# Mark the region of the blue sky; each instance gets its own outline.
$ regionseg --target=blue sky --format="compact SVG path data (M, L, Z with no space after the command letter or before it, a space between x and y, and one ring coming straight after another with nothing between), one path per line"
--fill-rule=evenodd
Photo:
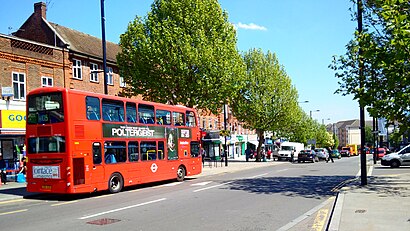
M352 37L357 23L351 20L349 8L356 9L351 0L220 0L221 7L228 12L230 22L237 27L238 49L242 51L247 51L252 48L261 48L265 53L269 50L277 55L279 61L284 67L298 91L300 101L309 101L309 103L302 103L301 106L308 115L310 111L321 110L312 113L312 117L320 122L331 123L339 121L359 118L359 109L357 101L353 100L351 96L342 96L334 93L339 86L332 70L328 68L333 55L340 55L345 53L345 46ZM72 0L68 1L44 0L48 4L46 20L101 38L101 13L99 0ZM126 31L128 23L134 19L136 15L145 16L150 9L152 0L105 0L106 32L106 37L108 41L119 43L119 36ZM18 29L33 12L34 4L39 1L27 0L9 1L3 1L0 10L0 33L8 34Z

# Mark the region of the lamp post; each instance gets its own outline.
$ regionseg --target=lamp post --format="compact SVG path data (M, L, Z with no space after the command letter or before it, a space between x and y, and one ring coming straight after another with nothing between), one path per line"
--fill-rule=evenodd
M321 110L314 110L312 111L311 109L310 113L310 117L312 120L312 112L319 112Z
M328 119L322 119L322 125L324 125L324 121L326 120L330 120L330 118L326 118Z
M308 100L304 100L306 101L298 102L299 103L309 103L309 101Z
M106 53L106 47L105 28L105 23L104 4L104 0L101 0L101 17L102 35L102 40L103 58L103 63L104 81L104 94L108 94L107 77L107 72Z

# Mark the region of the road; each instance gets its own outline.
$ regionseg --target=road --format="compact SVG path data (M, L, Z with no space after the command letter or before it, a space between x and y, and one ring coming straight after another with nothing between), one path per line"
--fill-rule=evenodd
M321 162L317 163L287 163L274 166L257 168L241 171L188 179L184 182L165 182L129 188L122 192L117 194L100 193L96 194L76 196L60 196L43 194L27 198L3 202L0 203L0 225L8 230L66 230L70 229L85 230L182 230L276 230L299 229L303 219L312 215L305 225L319 229L324 226L326 216L331 212L332 199L336 194L337 188L350 179L354 178L360 169L358 157L337 159L334 163Z

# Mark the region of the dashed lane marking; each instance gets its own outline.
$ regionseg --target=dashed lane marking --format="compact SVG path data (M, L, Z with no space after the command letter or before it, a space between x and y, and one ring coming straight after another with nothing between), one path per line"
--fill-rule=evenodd
M222 186L228 184L233 183L231 182L227 182L225 183L216 185L207 187L205 188L198 189L193 191L194 192L198 192L214 188Z
M0 201L0 205L3 204L13 203L18 202L25 200L26 199L14 199L16 200L12 200Z
M133 208L142 206L154 203L160 202L166 200L166 198L163 198L159 199L142 203L133 205L120 208L98 213L90 215L84 216L78 219L86 219L98 216L103 215L120 211Z
M196 184L191 184L191 186L204 186L208 184L212 183L212 181L204 181L206 182L194 183Z

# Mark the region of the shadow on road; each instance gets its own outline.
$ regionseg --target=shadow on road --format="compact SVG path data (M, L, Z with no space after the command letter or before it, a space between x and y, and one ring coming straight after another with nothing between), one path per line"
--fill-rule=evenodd
M265 194L273 194L277 193L292 197L297 197L315 198L319 199L323 197L331 196L336 194L336 190L331 190L337 187L340 183L355 178L352 176L304 176L300 177L268 177L252 179L246 179L236 180L227 185L229 190L239 190L246 191L250 193Z

